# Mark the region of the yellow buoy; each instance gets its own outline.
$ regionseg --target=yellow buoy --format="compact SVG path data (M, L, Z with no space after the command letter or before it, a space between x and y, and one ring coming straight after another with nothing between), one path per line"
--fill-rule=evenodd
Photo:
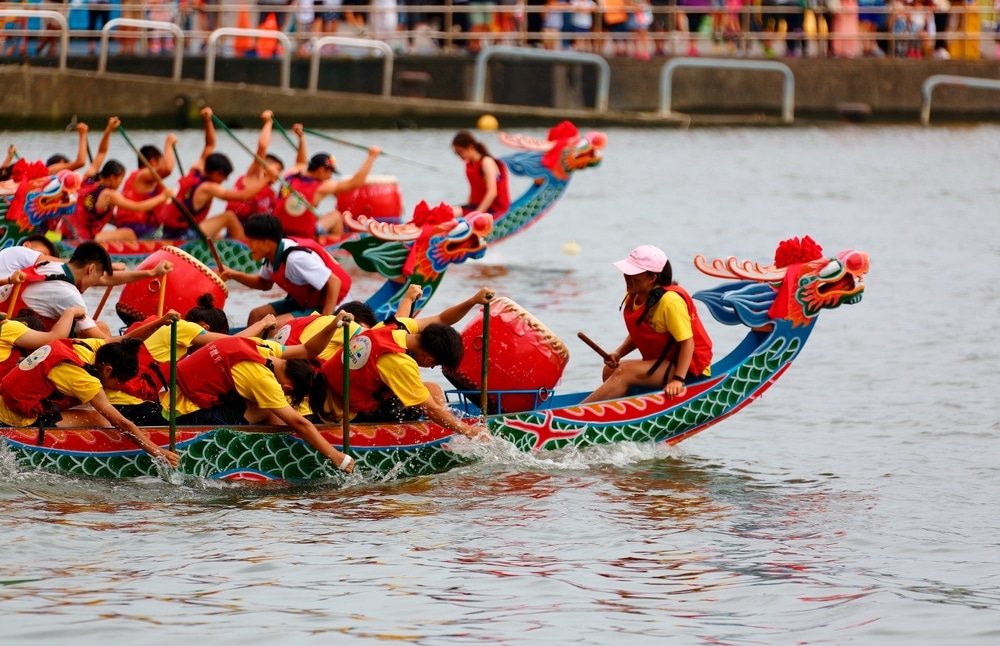
M571 240L563 245L562 250L564 254L571 255L577 255L580 253L581 249L580 245L574 240Z
M492 115L488 114L484 114L477 120L477 128L482 131L496 131L499 126L498 120Z

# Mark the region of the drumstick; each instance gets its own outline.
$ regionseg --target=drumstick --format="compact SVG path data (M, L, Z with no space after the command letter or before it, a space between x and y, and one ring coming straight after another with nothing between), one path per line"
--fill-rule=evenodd
M115 285L108 285L98 305L92 318L96 321L99 317Z
M586 335L582 332L578 332L577 336L596 352L606 361L610 361L612 357Z
M216 263L218 270L223 271L225 267L213 241L201 230L199 225L190 211L183 201L171 198L190 226L207 246ZM153 177L162 190L166 190L167 188L163 180L158 173L145 156L133 143L122 126L118 126L118 130L123 136L128 144L137 155L139 160L146 168L150 170Z
M165 301L167 276L168 275L164 274L161 279L159 293L157 316L162 316L163 314Z

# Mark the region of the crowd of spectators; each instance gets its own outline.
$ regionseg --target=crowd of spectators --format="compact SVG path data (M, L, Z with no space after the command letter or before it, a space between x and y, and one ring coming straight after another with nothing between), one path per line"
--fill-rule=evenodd
M979 4L953 4L948 0L258 0L251 6L223 0L73 0L72 4L53 2L27 4L23 1L0 3L0 8L56 9L68 17L74 42L86 43L88 54L94 54L100 28L115 17L174 23L186 31L192 54L204 49L207 36L220 26L278 29L294 38L296 55L309 56L317 38L332 35L381 40L402 53L474 53L487 45L515 45L645 59L669 55L712 55L773 56L950 58L956 41L976 43L964 51L979 49L998 23L992 10L983 10ZM57 41L45 31L59 27L49 20L31 22L25 17L1 17L0 52L6 56L53 55ZM115 31L111 53L126 55L171 53L175 44L169 31L120 24ZM236 55L256 55L256 49L236 49ZM335 53L336 48L328 45L322 53ZM231 47L222 54L234 55Z

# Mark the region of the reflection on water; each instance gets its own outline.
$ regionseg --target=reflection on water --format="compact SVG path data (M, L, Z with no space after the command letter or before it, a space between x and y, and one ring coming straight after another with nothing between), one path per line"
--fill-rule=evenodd
M479 462L442 475L385 483L356 478L347 486L255 487L192 480L87 481L22 471L0 450L0 520L7 548L0 566L0 607L10 643L103 643L144 628L163 642L191 637L222 642L403 641L418 644L519 643L924 643L993 644L1000 636L992 612L1000 607L995 548L1000 453L994 447L998 421L995 337L1000 333L1000 291L995 282L1000 224L995 212L996 125L962 129L893 127L759 130L611 131L603 167L576 177L563 201L542 222L488 252L484 259L450 268L427 312L436 313L488 284L532 313L565 342L572 356L558 390L593 389L601 372L600 358L575 338L580 330L607 348L625 336L618 310L624 283L610 265L639 243L657 243L675 262L675 276L692 291L715 285L687 262L697 253L767 262L780 239L809 234L830 253L853 247L872 254L864 302L824 314L806 348L785 376L751 407L675 448L620 445L524 456L501 443L478 452ZM464 177L400 167L379 159L376 172L397 174L406 203L464 200ZM377 137L385 150L420 150L434 166L453 168L449 131L344 133L349 140ZM48 154L66 146L62 132L17 136L20 150ZM234 323L268 295L233 287L229 310ZM743 334L716 326L709 330L721 355ZM358 275L354 297L374 292L382 280ZM181 156L201 147L198 132L181 132ZM334 151L346 169L361 164L353 151ZM580 245L577 256L561 251L570 238ZM163 141L158 133L133 133L133 138ZM117 142L111 155L131 159Z

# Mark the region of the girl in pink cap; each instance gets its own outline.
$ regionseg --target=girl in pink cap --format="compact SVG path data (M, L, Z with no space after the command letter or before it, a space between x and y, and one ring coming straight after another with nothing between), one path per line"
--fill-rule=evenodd
M612 264L624 273L627 293L621 306L628 334L618 348L606 359L603 374L604 382L583 403L624 397L631 386L663 389L669 399L681 394L687 383L709 375L712 356L712 344L689 294L673 281L671 264L663 251L653 245L642 245L632 250L628 257ZM643 358L623 361L624 357L637 348Z

